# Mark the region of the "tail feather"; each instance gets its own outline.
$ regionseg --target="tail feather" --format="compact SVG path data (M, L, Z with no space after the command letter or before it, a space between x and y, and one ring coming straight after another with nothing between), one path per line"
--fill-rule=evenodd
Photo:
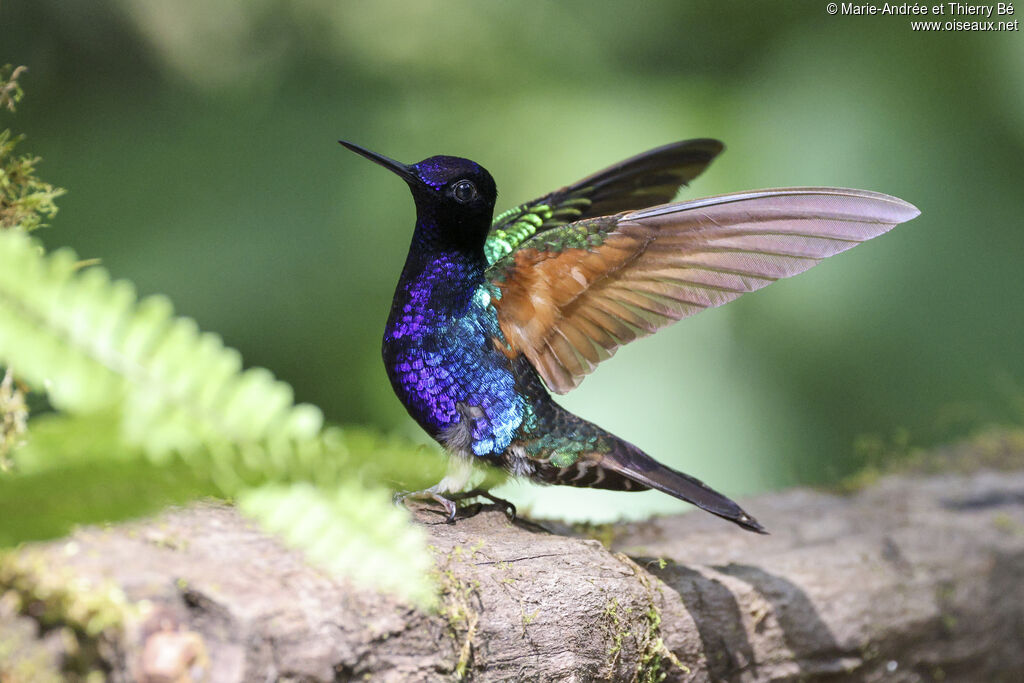
M653 488L693 504L706 511L730 521L750 531L767 534L765 528L735 502L707 486L702 481L661 464L631 444L619 441L620 447L605 455L599 463L600 467L609 470L646 487Z
M529 393L545 397L535 407L538 433L545 436L533 442L524 441L507 450L501 465L514 474L527 474L535 482L581 487L628 491L640 491L652 488L688 502L753 532L767 533L763 526L733 501L694 478L659 463L634 445L577 416L551 401L525 356L520 356L517 362L522 364L523 378ZM566 453L576 455L570 464L561 464L552 456ZM584 443L591 447L580 450Z

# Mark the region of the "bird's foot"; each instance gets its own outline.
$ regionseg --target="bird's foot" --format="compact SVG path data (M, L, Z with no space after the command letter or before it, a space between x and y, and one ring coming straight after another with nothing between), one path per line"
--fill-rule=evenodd
M394 504L401 505L406 499L432 500L438 503L444 508L446 515L445 522L449 524L454 523L459 509L457 503L464 500L477 497L483 497L495 504L503 507L510 521L516 518L516 508L514 504L504 499L494 496L484 489L475 489L464 492L444 494L431 489L426 489L419 491L412 491L396 492L393 497ZM479 508L467 516L472 516L479 512Z
M449 524L454 523L457 512L456 502L437 492L430 489L417 491L406 491L396 492L393 497L393 502L397 505L403 505L407 499L420 500L433 500L440 504L444 508L446 515L445 522Z
M451 499L457 501L475 497L482 497L487 499L496 505L503 507L510 521L515 519L517 514L517 510L515 505L509 501L495 496L485 489L476 488L469 491L451 494Z

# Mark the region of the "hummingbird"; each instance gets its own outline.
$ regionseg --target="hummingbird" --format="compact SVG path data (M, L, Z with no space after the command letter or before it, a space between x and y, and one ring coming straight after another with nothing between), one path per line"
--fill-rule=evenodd
M715 139L691 139L649 150L541 197L494 216L497 188L491 173L471 159L436 155L407 165L346 141L341 145L397 174L409 186L416 208L416 223L384 332L382 355L392 387L409 414L449 455L449 471L436 486L403 495L438 501L453 523L461 500L484 496L515 514L514 506L482 489L465 491L477 463L486 463L533 482L626 491L659 490L756 533L766 529L732 500L693 477L662 464L636 446L563 408L550 397L573 389L619 347L681 319L793 275L919 215L918 208L900 199L872 191L822 187L801 187L741 192L678 202L671 202L725 147Z

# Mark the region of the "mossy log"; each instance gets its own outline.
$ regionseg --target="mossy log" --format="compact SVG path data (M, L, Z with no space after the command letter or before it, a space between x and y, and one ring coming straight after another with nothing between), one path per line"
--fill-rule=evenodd
M170 681L505 680L834 681L1019 680L1024 661L1024 470L889 476L845 497L804 488L743 501L773 533L769 537L746 533L709 515L692 514L600 528L597 539L561 523L512 521L492 507L448 526L428 507L414 512L433 540L441 598L439 610L427 613L327 576L223 504L200 504L139 523L81 530L63 541L23 548L0 562L0 681L102 675L112 680Z

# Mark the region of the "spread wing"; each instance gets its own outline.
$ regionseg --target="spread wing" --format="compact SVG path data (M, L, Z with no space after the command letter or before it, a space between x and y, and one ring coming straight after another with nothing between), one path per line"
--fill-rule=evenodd
M488 278L501 294L492 299L511 353L524 353L553 392L564 393L573 388L603 360L611 356L618 347L680 319L761 288L778 279L803 272L823 259L848 249L920 214L914 206L894 197L868 191L832 188L789 188L729 194L575 222L537 234L489 268Z
M586 218L609 215L628 210L638 209L671 201L680 189L698 176L724 148L721 142L711 139L695 139L674 143L653 149L619 163L541 198L506 211L495 218L485 244L485 252L489 265L516 249L521 243L535 234Z

